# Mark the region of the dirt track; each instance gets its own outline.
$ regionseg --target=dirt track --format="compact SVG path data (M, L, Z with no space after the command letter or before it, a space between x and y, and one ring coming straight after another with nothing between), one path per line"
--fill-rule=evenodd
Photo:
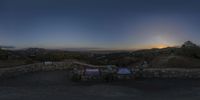
M117 81L109 83L103 82L83 82L75 83L77 82L72 82L66 77L68 76L66 71L55 71L53 72L39 72L30 74L22 75L17 77L4 80L0 80L0 100L200 100L200 80L174 80L176 79L168 80L154 80L150 79L146 80L124 81Z

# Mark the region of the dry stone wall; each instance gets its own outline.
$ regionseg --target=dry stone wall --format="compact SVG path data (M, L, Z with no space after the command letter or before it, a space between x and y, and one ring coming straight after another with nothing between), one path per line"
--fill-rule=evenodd
M0 78L3 78L10 77L26 73L41 71L47 71L60 70L64 70L69 69L72 64L71 62L55 62L52 64L46 65L43 63L39 63L27 65L17 66L18 67L4 68L0 69Z
M72 62L74 61L69 61L67 62L53 62L53 64L47 64L47 65L43 63L39 63L27 65L17 66L18 67L5 68L1 68L0 71L0 78L3 78L10 77L26 73L28 73L40 71L45 71L62 70L66 70L74 66L81 66L82 63ZM196 79L200 78L200 69L192 69L174 68L145 68L143 71L135 70L135 76L139 78L191 78Z
M154 68L150 69L144 69L141 73L137 75L138 77L147 78L189 78L196 79L200 78L200 69L191 69L175 68L165 68L159 69Z

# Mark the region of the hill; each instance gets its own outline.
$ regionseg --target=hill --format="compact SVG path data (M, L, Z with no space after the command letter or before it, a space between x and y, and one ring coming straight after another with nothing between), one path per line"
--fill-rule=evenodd
M200 47L190 41L186 41L182 46L178 47L170 47L159 49L155 48L151 49L147 49L134 51L119 51L117 52L113 51L109 51L109 53L100 52L96 51L95 52L91 51L84 52L82 51L75 51L55 50L51 50L40 48L31 48L20 50L0 50L0 67L5 66L7 67L12 66L23 64L27 64L39 62L50 61L63 61L67 59L71 59L95 65L107 65L128 66L140 66L144 61L148 63L148 67L160 67L158 68L168 67L172 68L173 67L193 68L200 67Z
M156 58L152 60L151 65L151 67L156 68L200 68L200 59L190 58L192 57L178 56L171 55L169 56L162 56L156 57Z

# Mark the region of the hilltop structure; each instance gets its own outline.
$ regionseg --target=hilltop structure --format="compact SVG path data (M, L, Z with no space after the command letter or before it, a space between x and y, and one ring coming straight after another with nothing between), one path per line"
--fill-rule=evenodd
M198 47L197 45L190 41L186 41L182 46L184 48L185 48Z

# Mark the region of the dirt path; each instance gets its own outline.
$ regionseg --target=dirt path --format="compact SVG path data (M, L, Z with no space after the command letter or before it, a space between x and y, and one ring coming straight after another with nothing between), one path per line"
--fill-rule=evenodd
M22 75L17 77L4 80L0 80L0 100L200 100L200 80L174 80L176 79L170 80L149 80L151 79L146 80L124 81L116 81L111 83L99 82L79 82L81 83L72 82L68 79L68 75L66 71L56 71L52 72L39 72L30 74Z

